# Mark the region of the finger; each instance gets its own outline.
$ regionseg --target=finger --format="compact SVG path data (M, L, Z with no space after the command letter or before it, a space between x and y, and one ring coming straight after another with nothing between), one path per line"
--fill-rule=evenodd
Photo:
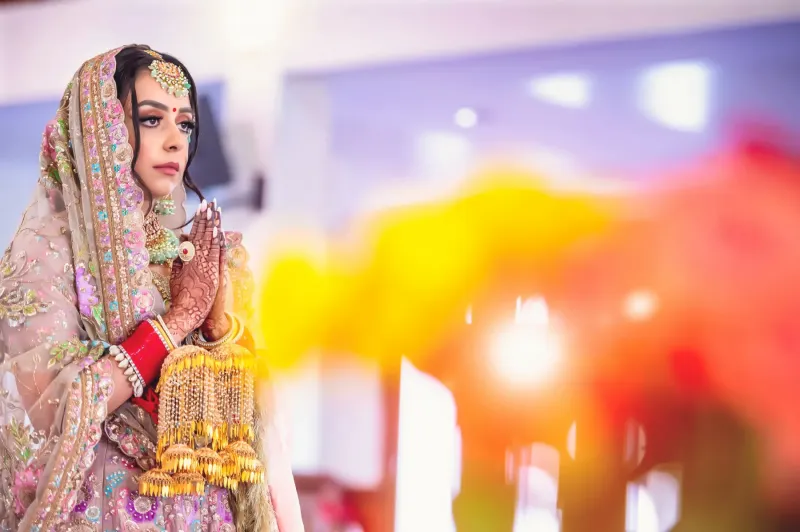
M204 250L209 250L212 246L213 238L215 233L216 211L216 200L213 200L211 204L208 205L208 208L205 214L206 223L204 228L204 232L201 236Z
M200 206L200 211L196 219L195 225L193 229L191 241L197 247L202 241L207 223L206 216L207 218L208 204L204 199Z
M227 273L227 250L224 244L224 234L222 234L218 240L220 241L220 268L221 286L224 285L226 279Z
M191 241L195 241L199 226L199 222L202 210L206 200L203 200L198 207L193 220L192 226L190 232L189 238Z
M212 235L212 239L211 248L218 252L223 249L222 242L224 235L221 225L222 224L221 217L221 207L215 207L215 214L216 218L213 225Z
M174 277L180 275L181 272L183 267L183 261L179 259L175 259L172 264L171 276Z

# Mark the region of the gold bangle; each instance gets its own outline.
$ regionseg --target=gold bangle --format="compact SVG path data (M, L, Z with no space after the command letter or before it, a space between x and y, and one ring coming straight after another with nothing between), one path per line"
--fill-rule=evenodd
M175 349L179 346L170 332L162 316L157 314L156 318L162 329L167 339L170 343L172 347L170 351Z
M236 344L241 340L245 332L245 326L237 319L238 330L236 334L234 336L231 341L231 343Z
M175 348L174 344L173 344L160 323L157 320L149 319L148 322L154 330L158 336L168 353L174 350Z

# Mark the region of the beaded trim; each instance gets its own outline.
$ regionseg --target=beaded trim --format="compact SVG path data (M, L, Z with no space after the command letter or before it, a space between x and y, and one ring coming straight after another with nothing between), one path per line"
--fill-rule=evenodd
M109 348L109 354L113 356L118 365L118 367L124 371L124 374L133 387L133 393L135 397L141 397L145 386L145 382L138 369L123 346L114 345Z

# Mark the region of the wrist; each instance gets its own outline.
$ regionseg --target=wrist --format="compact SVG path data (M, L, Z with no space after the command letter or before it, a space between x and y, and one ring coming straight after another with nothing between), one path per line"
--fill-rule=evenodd
M207 318L201 327L201 331L204 339L211 342L217 341L225 336L231 330L232 324L224 312L221 317Z
M110 352L115 358L125 375L134 387L135 396L140 396L144 387L157 379L163 362L169 353L169 349L158 324L150 319L139 324L129 337L119 344L110 348Z
M162 316L163 322L176 345L181 345L191 331L186 329L182 324L181 320L178 319L170 310Z

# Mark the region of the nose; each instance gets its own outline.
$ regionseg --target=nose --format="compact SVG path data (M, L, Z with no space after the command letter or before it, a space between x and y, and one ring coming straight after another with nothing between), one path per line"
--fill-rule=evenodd
M188 139L186 137L176 124L172 124L168 129L168 132L164 140L164 150L170 152L178 152L184 149L188 143Z

